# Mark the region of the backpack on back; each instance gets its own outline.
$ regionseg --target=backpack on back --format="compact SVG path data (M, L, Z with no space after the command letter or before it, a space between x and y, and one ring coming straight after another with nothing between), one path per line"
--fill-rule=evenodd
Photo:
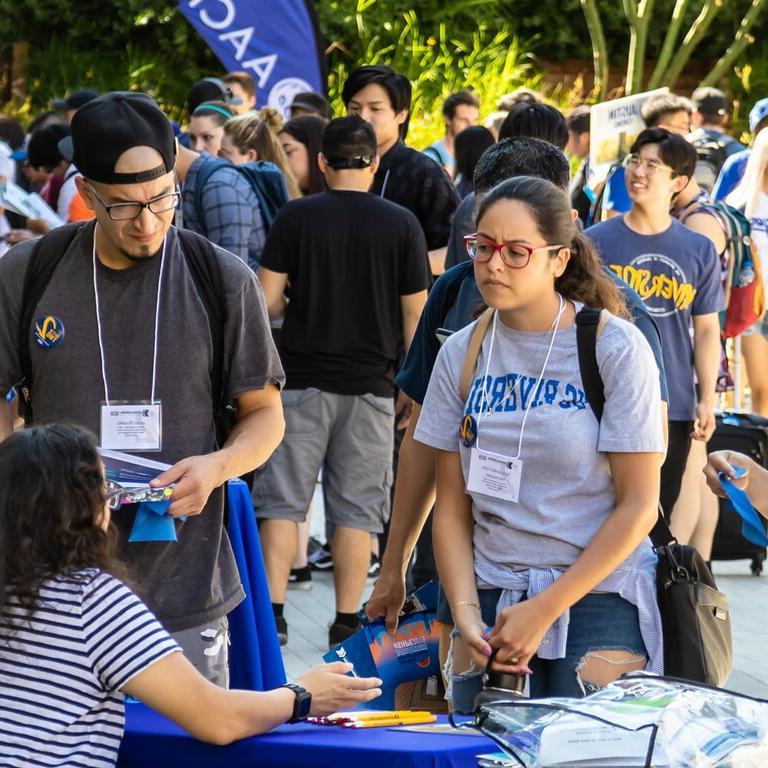
M698 159L693 176L699 185L707 194L711 194L721 170L728 156L727 147L736 140L727 135L712 131L701 130L695 133L689 140L696 150Z
M679 220L683 223L692 214L704 211L714 216L720 225L726 237L726 251L727 257L725 291L726 308L721 321L724 338L736 337L762 317L766 308L766 300L760 256L751 238L751 226L743 212L722 201L713 202L706 201L691 209Z
M257 198L265 232L268 233L278 211L288 200L288 192L284 176L275 164L265 161L258 161L241 165L233 164L222 158L211 157L206 160L198 171L195 187L195 207L198 220L204 226L204 210L202 198L205 185L213 173L222 168L228 168L234 170L246 179Z
M184 256L205 309L211 333L213 351L210 372L217 445L222 447L236 419L235 406L227 400L228 374L224 367L224 335L226 304L222 274L216 250L210 242L193 232L179 228L177 232ZM59 263L82 227L90 225L76 222L55 229L37 240L28 262L23 284L17 343L17 351L22 378L18 385L20 414L28 425L33 421L32 389L33 383L29 336L35 310L43 295Z

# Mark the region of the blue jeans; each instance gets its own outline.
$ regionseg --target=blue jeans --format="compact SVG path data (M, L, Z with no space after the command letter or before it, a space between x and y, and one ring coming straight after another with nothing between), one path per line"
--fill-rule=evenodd
M619 650L647 657L647 652L640 631L638 613L636 607L615 593L590 593L571 607L565 658L552 660L541 659L534 655L528 664L533 673L530 678L530 698L553 697L581 697L592 691L588 685L579 681L577 669L589 651ZM482 672L468 672L452 677L454 709L467 713L474 711L474 700L482 687ZM486 625L493 626L496 619L496 607L501 593L501 589L479 589L482 619Z

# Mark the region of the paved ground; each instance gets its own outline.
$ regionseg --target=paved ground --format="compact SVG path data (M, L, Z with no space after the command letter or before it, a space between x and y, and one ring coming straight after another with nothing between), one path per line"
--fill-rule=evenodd
M768 571L758 578L750 574L749 561L714 562L713 570L720 589L728 596L731 607L734 638L734 671L726 685L734 690L768 699L768 594ZM287 674L293 678L308 666L320 663L322 654L327 650L328 625L334 616L333 574L314 572L312 591L289 590L285 613L289 628L289 641L283 651ZM313 532L322 536L322 515L317 515L312 524ZM373 584L368 585L363 599L368 597Z

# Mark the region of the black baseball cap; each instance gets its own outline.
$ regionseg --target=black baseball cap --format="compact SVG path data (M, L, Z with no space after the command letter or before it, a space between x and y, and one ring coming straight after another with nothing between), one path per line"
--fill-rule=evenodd
M57 98L52 100L52 106L54 110L64 111L72 109L76 110L99 96L98 90L90 89L83 89L72 92L67 98Z
M327 100L321 94L314 92L301 92L294 95L292 102L290 106L292 117L294 109L299 109L311 114L317 114L327 119L331 117L331 111Z
M59 149L64 158L70 160L84 177L93 181L109 184L129 184L150 181L174 170L176 155L176 143L172 127L167 118L150 96L143 92L109 92L87 103L76 112L71 123L71 135L61 140ZM156 149L164 162L154 168L136 173L115 173L115 165L118 159L127 149L146 146Z
M228 104L237 105L242 104L242 99L234 96L231 89L221 79L213 77L208 77L196 82L189 90L187 96L188 114L192 114L197 107L204 102L219 101Z

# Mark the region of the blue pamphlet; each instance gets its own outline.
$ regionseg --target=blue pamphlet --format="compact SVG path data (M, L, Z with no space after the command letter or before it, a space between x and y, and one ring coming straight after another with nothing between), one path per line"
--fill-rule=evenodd
M765 528L757 511L751 503L746 492L733 484L726 473L720 472L718 477L732 507L742 518L742 536L753 544L762 547L768 547L768 538L765 532ZM738 479L746 472L741 468L735 467L734 478Z

